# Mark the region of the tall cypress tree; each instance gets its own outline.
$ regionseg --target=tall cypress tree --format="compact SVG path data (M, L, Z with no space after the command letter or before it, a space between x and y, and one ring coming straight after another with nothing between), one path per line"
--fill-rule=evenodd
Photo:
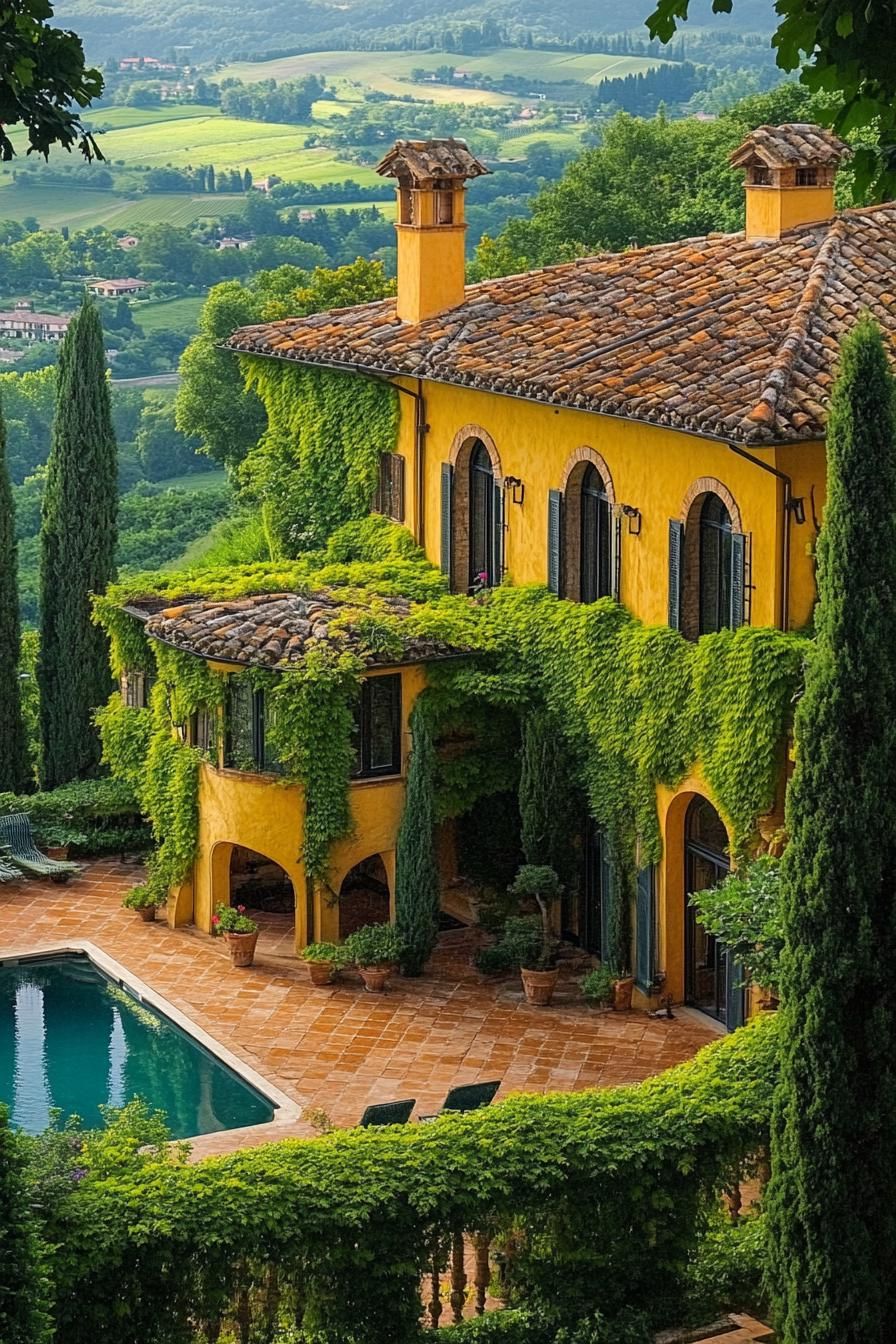
M780 1344L881 1344L892 1337L892 1296L896 1280L896 763L896 390L878 327L865 317L845 342L828 424L828 498L818 552L817 637L797 718L798 761L788 800L789 844L782 865L786 944L782 970L783 1058L772 1128L772 1176L766 1199L770 1236L769 1272Z
M17 552L14 505L6 461L6 437L4 420L0 408L0 791L24 792L31 784L28 760L27 741L22 711L19 675L20 645L20 625L17 583Z
M105 364L101 322L95 304L86 296L62 343L57 374L56 408L42 517L40 599L41 646L38 666L43 754L43 784L46 789L91 774L100 760L100 743L92 722L93 711L108 697L111 684L106 637L91 619L91 594L103 592L114 573L117 503L117 458Z
M436 944L440 903L439 873L434 847L435 808L434 799L435 750L430 731L423 714L416 708L412 716L413 744L408 773L406 805L397 841L395 905L396 925L405 945L402 967L405 976L421 975L425 963Z

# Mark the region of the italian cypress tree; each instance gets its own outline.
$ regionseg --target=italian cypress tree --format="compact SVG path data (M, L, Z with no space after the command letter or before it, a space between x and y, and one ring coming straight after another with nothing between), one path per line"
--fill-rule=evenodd
M0 791L24 792L30 785L27 742L22 711L19 675L20 647L20 625L17 583L17 551L13 497L6 464L6 445L5 424L0 410Z
M117 457L106 374L101 322L95 305L85 296L80 310L71 323L62 344L58 365L56 405L41 526L40 617L41 641L38 665L43 756L43 786L48 789L92 773L100 760L100 743L92 721L93 710L107 699L111 686L107 640L91 619L91 594L103 592L114 573L117 503Z
M575 798L569 782L572 774L563 736L554 718L545 709L533 709L523 720L519 799L522 847L527 865L549 865L565 884L571 880L574 860L570 837L574 832L579 813L584 814L584 804Z
M440 902L439 872L434 847L435 806L434 793L435 749L425 716L415 708L412 718L413 744L408 773L406 805L397 841L395 903L397 928L405 947L402 964L404 975L419 976L436 943Z
M892 1337L893 1290L896 1283L896 732L896 391L878 328L865 317L845 342L828 424L828 497L818 556L817 637L797 718L798 761L788 800L789 844L781 865L786 943L782 969L782 1072L772 1115L772 1176L766 1199L770 1239L769 1273L780 1344L881 1344Z

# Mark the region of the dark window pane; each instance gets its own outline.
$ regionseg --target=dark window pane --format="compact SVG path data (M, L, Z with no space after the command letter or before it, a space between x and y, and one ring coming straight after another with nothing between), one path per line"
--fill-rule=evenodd
M240 769L252 769L254 765L253 700L252 688L246 680L231 678L228 688L227 707L228 720L227 727L227 748L226 761L229 766Z
M483 444L478 442L472 453L470 461L470 561L469 586L473 587L480 583L490 586L496 583L497 579L492 573L494 554L494 476L491 460Z
M581 561L580 594L581 601L588 603L611 593L611 519L610 508L601 478L593 466L588 466L583 478L581 502Z
M397 772L400 768L400 761L396 761L397 709L396 684L400 678L390 676L373 678L368 682L370 708L369 747L370 753L369 768L373 771Z
M723 502L717 495L709 494L703 506L700 518L700 612L699 634L712 633L733 624L732 598L732 533L730 516Z

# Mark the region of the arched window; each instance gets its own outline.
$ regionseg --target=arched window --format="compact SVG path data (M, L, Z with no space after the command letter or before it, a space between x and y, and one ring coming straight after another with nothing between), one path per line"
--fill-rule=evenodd
M582 479L580 508L581 526L580 553L580 600L586 604L612 593L611 560L611 510L603 481L593 464L588 463Z
M701 510L699 522L699 634L713 633L724 628L730 628L735 624L732 602L732 521L724 502L716 494L706 494Z
M469 587L495 586L500 580L500 575L495 573L497 548L495 542L495 480L491 458L484 444L477 439L472 450L469 463L469 494L470 506L469 529Z

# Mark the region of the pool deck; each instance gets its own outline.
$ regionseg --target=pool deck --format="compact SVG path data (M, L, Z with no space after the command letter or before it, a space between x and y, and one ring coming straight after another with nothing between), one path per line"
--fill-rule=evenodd
M445 932L423 978L393 981L382 996L369 995L354 975L326 989L311 988L306 966L292 956L287 916L266 919L253 968L233 969L224 943L193 929L170 930L163 922L144 924L120 905L122 896L142 875L135 866L95 861L66 886L29 880L0 887L0 957L90 942L228 1051L302 1108L322 1108L337 1127L355 1124L368 1103L415 1097L417 1115L435 1112L453 1084L501 1078L500 1098L512 1092L568 1091L636 1082L688 1058L718 1034L696 1016L677 1011L674 1020L654 1019L640 1012L598 1014L584 1003L572 976L562 978L554 1005L546 1010L526 1005L516 978L485 982L469 963L479 935L474 931ZM193 1141L195 1157L227 1152L280 1137L309 1137L314 1131L294 1115L274 1124L207 1135Z

